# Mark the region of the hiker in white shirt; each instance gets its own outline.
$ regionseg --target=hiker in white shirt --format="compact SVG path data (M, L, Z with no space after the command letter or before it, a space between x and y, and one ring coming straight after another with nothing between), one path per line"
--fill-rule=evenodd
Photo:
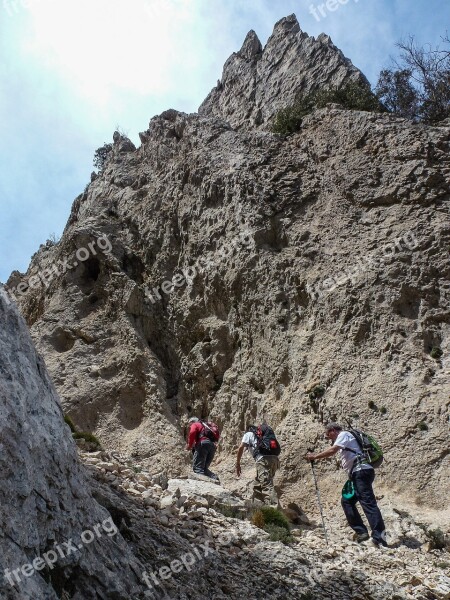
M257 452L258 440L255 431L258 429L254 426L249 426L242 439L242 441L237 453L236 470L238 477L241 475L241 467L240 463L244 450L248 449L255 461L256 465L256 475L253 484L252 494L253 498L271 506L278 506L278 500L276 492L274 488L273 479L276 472L279 467L279 461L278 456L264 455Z
M310 461L332 458L338 452L342 467L347 473L354 486L354 495L349 498L342 497L341 503L349 525L354 530L356 541L361 542L369 539L368 531L356 507L357 502L359 502L369 523L372 530L372 541L377 546L387 547L384 521L376 501L372 486L375 476L375 472L372 466L367 463L355 437L336 423L329 423L325 429L327 438L333 441L333 445L325 451L318 453L308 453L305 458Z

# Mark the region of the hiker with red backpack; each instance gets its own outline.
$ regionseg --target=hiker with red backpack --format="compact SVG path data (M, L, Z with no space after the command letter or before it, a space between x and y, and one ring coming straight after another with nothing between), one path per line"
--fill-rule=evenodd
M265 423L259 426L250 425L243 437L237 454L236 471L238 478L241 474L241 460L244 450L247 449L251 452L256 464L256 476L253 485L253 498L271 506L278 506L278 499L274 488L273 479L276 472L279 467L279 461L278 456L281 450L280 446L272 429Z
M218 477L209 468L214 457L216 449L220 436L219 428L216 424L210 421L205 421L201 420L196 417L192 417L189 421L190 424L187 443L186 450L193 451L193 458L192 465L194 473L212 478L210 479L218 480Z
M376 547L387 547L385 525L374 494L372 486L375 476L374 468L381 464L383 457L381 449L372 437L355 429L344 430L338 423L329 423L325 428L327 438L334 443L331 447L320 453L307 453L305 458L310 461L332 458L339 451L342 468L348 472L348 479L342 491L341 503L348 523L355 533L355 540L360 543L369 539L368 531L356 507L356 503L359 502L372 530L372 541Z

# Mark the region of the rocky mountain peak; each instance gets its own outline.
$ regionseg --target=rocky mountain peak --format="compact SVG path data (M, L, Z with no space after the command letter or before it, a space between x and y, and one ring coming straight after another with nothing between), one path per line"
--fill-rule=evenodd
M279 20L275 25L272 34L263 48L258 36L253 30L248 33L239 52L233 53L225 63L222 78L199 108L199 114L207 116L217 116L225 119L236 129L267 128L276 112L280 109L292 104L300 93L307 93L318 88L339 86L349 81L367 82L366 78L343 54L332 42L329 36L322 34L316 39L302 31L294 14Z
M262 45L257 35L253 29L247 35L241 48L239 52L240 56L247 57L245 58L251 59L257 55L262 52Z
M273 35L279 34L283 35L284 34L295 34L301 31L299 23L297 18L295 14L291 14L290 16L284 17L277 22L274 26Z

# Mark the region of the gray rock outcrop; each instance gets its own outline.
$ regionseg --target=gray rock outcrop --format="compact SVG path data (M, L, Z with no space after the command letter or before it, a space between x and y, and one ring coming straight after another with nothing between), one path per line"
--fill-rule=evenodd
M48 376L44 361L36 354L25 322L0 288L0 514L0 598L7 600L54 600L68 597L79 600L138 598L144 586L135 574L143 571L120 535L110 514L94 500L68 427L64 422L58 397Z
M368 83L366 78L343 54L332 42L329 36L322 34L316 39L302 31L295 15L291 15L280 20L275 27L264 49L254 30L249 32L240 51L236 52L226 61L221 79L199 108L200 115L220 117L224 119L237 129L254 129L258 127L266 128L277 111L292 104L299 95L323 88L332 88L339 87L349 82Z

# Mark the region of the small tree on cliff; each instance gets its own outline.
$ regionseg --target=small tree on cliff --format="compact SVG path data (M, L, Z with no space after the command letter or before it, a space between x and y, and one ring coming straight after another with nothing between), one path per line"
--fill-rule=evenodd
M390 69L385 69L381 73L375 90L378 97L388 110L403 117L431 124L436 123L450 116L450 41L448 35L443 40L444 46L433 49L429 46L419 46L413 36L409 36L405 41L398 42L397 46L400 50L400 55Z
M93 161L94 167L100 171L103 170L108 156L112 149L112 144L106 142L102 147L98 148L95 152Z

